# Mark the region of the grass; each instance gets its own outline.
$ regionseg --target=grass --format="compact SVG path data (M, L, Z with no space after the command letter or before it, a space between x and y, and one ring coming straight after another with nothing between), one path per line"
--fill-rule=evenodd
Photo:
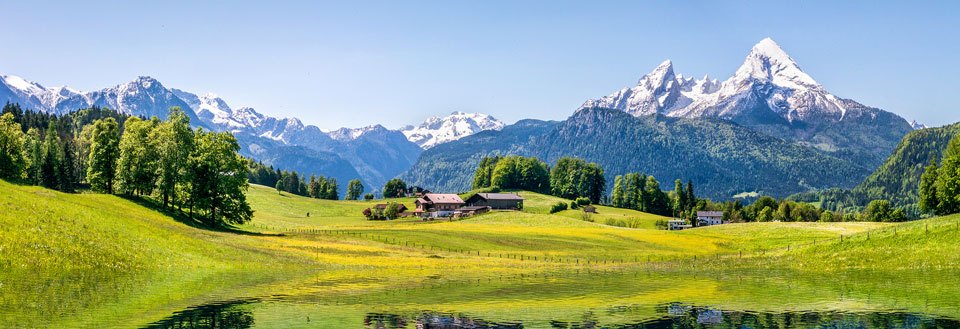
M529 192L518 192L527 199L523 212L499 211L457 221L404 219L389 221L367 221L360 212L381 201L329 201L278 193L271 188L252 185L247 195L255 212L253 222L233 228L206 228L154 208L151 202L97 194L66 194L31 186L21 186L0 181L0 310L28 326L56 326L36 315L54 315L61 327L81 321L103 322L127 327L155 321L174 310L211 301L267 294L344 296L462 280L544 273L623 269L632 267L665 275L711 276L734 272L739 274L784 272L791 276L818 278L825 273L840 274L850 270L878 272L881 278L928 271L956 271L960 261L960 215L899 224L865 223L762 223L732 224L674 232L652 229L660 216L601 206L588 222L578 209L548 215L549 205L566 200ZM609 219L637 222L638 229L604 225ZM679 289L652 290L648 296L685 296ZM595 303L581 300L556 309ZM413 198L391 200L413 207ZM749 297L740 293L725 302ZM879 284L865 289L883 290ZM617 300L628 303L633 296Z

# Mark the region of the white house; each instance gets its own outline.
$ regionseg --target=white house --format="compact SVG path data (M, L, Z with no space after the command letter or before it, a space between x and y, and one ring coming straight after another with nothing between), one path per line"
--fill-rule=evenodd
M688 224L686 224L686 221L682 219L674 218L675 219L668 220L668 229L671 230L680 230L688 228L691 228L692 226Z
M723 211L699 211L696 213L699 226L707 226L718 225L723 224Z

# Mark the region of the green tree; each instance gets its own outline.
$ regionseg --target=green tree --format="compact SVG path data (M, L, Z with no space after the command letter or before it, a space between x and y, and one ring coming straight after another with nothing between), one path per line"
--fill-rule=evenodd
M159 159L157 178L157 187L164 206L172 204L181 204L177 197L179 190L183 190L186 184L185 179L188 169L188 159L194 148L194 133L189 125L189 117L178 107L172 107L169 112L167 119L154 130L150 140L156 141L156 149Z
M473 189L487 188L492 186L492 179L493 171L497 163L502 157L497 156L495 157L486 157L482 158L474 175Z
M190 185L189 202L192 216L194 210L206 213L205 221L210 225L237 224L245 223L251 219L253 212L246 200L246 191L248 186L246 165L243 158L236 153L241 149L234 136L227 132L208 132L202 129L197 129L195 133L195 148L189 159L189 169L187 179Z
M374 199L375 197L373 193L366 193L365 195L364 193L363 199L369 201Z
M114 192L114 183L116 172L116 163L119 156L119 144L120 134L117 122L112 118L107 118L93 122L94 128L92 134L92 141L88 158L87 175L87 179L94 191L111 194Z
M312 198L320 198L321 191L322 189L320 185L317 180L317 178L315 175L311 175L309 180L308 187L308 196Z
M50 121L44 137L43 150L40 167L40 182L42 186L53 189L59 189L61 185L60 167L62 164L62 154L61 143L56 125L54 121Z
M27 169L27 181L38 186L40 183L40 171L43 155L43 142L40 136L38 129L34 128L30 128L27 132L26 146L29 158Z
M362 183L359 179L353 179L348 182L347 189L346 200L357 200L363 195L364 191L364 187Z
M935 212L939 215L952 214L960 212L960 135L951 139L944 153L940 168L937 170L936 191L936 199L939 201Z
M768 222L772 220L773 218L773 212L774 212L772 208L768 206L764 206L759 212L757 216L757 221L760 222Z
M787 201L781 201L775 214L773 219L781 221L791 221L793 220L791 211L792 209L791 203Z
M612 206L620 208L625 208L625 204L624 200L626 191L625 192L624 181L623 176L619 175L615 177L614 183L614 187L612 193L612 201L611 199Z
M393 202L389 202L384 211L384 217L389 220L395 219L399 217L399 207L398 203Z
M682 181L679 179L675 179L675 188L674 193L675 197L673 210L677 215L687 210L687 196L684 190Z
M402 180L398 178L390 179L384 186L383 191L383 198L395 198L404 195L407 188L407 184Z
M29 157L27 151L27 136L22 130L21 125L14 121L14 115L11 113L5 113L0 118L0 178L19 180L27 178L27 172Z
M324 178L321 176L324 182L322 185L323 190L322 191L322 198L329 200L339 200L339 189L337 180L334 177Z
M834 221L834 217L832 212L828 211L824 211L821 215L819 219L820 222L832 222Z
M158 120L142 120L137 117L129 117L124 124L124 131L120 139L119 147L120 155L117 161L117 188L121 193L131 195L150 195L154 189L159 165L159 155L155 142L151 137L154 129L158 124Z
M891 221L893 209L889 201L885 200L872 200L867 206L861 214L861 221L884 222Z
M919 190L918 194L919 198L918 203L920 210L926 213L936 213L938 209L939 203L937 192L938 168L935 158L933 159L930 165L926 167L919 184Z

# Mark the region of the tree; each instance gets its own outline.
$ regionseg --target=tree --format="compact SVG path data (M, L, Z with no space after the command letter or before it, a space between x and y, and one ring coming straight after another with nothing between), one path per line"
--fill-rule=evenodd
M773 216L773 210L770 206L766 206L758 213L757 220L759 222L767 222L772 220Z
M90 184L92 189L98 192L112 194L113 190L116 171L116 162L119 156L119 143L120 135L118 125L115 119L111 118L104 119L95 121L92 136L92 141L88 158L87 175L87 180Z
M885 200L872 200L867 206L861 214L861 220L865 221L882 222L891 221L892 216L891 215L893 210L889 201Z
M308 195L312 198L319 198L321 193L321 189L320 185L317 180L317 178L314 174L310 176L308 191Z
M407 184L402 180L398 178L395 178L388 181L385 185L383 189L383 198L394 198L399 197L404 195L407 188Z
M364 194L363 199L369 201L374 199L375 197L373 193L366 193L368 194Z
M43 141L37 128L30 128L27 132L27 150L29 157L27 172L27 181L38 186L40 183L40 166L42 161L43 149Z
M157 176L157 188L165 206L178 203L177 194L178 188L182 190L185 184L184 179L187 173L188 159L194 148L194 133L189 125L189 117L178 107L172 107L169 112L167 119L157 127L151 135L151 140L156 141L159 160Z
M497 156L495 157L486 157L482 158L474 175L473 189L487 188L492 186L492 179L493 171L497 163L502 157Z
M234 136L227 132L207 132L201 128L195 131L195 148L189 159L189 169L187 177L190 186L189 201L191 213L195 210L207 213L206 220L208 225L241 224L251 220L253 212L246 200L245 192L248 187L246 166L242 157L236 153L241 149Z
M339 200L339 188L337 180L332 177L326 178L326 184L324 185L325 189L323 194L325 199L332 200Z
M27 178L27 172L29 157L27 151L27 137L22 130L21 125L14 121L14 115L11 113L5 113L0 118L0 178L18 180Z
M393 202L389 202L386 207L384 211L384 218L390 220L395 219L399 217L399 208L398 203Z
M919 198L918 203L920 210L926 213L935 213L938 209L939 201L937 197L937 193L938 167L935 159L933 159L930 165L926 167L919 184L919 190L918 194Z
M834 221L834 217L832 212L828 211L824 211L821 215L819 219L820 222L832 222Z
M675 183L675 191L674 189L675 196L675 200L673 209L676 214L679 214L687 210L687 196L683 188L682 180L676 178Z
M624 201L626 190L625 192L624 181L623 176L619 175L615 177L614 183L614 187L612 193L612 201L611 199L612 206L620 208L625 208Z
M940 167L937 171L936 188L936 198L938 202L935 213L939 215L953 214L960 212L960 134L951 140L943 154L943 158Z
M40 166L40 182L42 186L53 189L59 189L61 185L60 167L62 164L62 154L61 143L56 125L54 121L50 121L44 137L42 156Z
M120 155L117 161L117 187L121 193L131 195L150 195L154 189L159 165L159 156L156 143L151 137L154 129L159 123L156 119L150 120L142 120L137 117L129 117L124 124L124 131L120 139L119 145Z
M791 212L792 208L789 201L782 201L779 205L777 210L774 216L775 219L781 221L792 221L793 217Z
M694 187L692 181L693 180L688 180L685 192L686 194L686 198L685 196L687 206L686 210L690 210L691 209L693 205L697 204L697 200L698 200L694 192Z
M347 189L346 200L358 200L362 195L364 191L364 187L362 183L359 179L353 179L348 182Z

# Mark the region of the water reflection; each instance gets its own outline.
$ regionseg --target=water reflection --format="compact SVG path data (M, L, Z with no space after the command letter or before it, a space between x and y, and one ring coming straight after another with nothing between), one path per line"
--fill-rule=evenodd
M178 312L167 318L145 327L146 328L157 329L161 328L178 329L235 328L251 328L254 324L254 319L251 313L241 308L241 306L250 303L250 301L233 301L231 302L210 304L195 307Z
M662 317L648 320L625 323L601 323L589 312L583 315L583 319L575 322L554 320L548 322L550 328L565 329L591 329L595 328L628 329L653 329L666 328L675 329L716 328L780 328L784 329L803 328L878 328L909 329L938 328L960 328L960 323L956 320L909 313L893 312L888 313L880 312L853 313L841 312L749 312L721 310L713 308L689 306L675 303L658 307ZM368 313L364 320L364 329L398 329L402 328L437 329L524 328L523 322L494 322L459 314L432 312L424 312L419 314L406 316L396 314Z
M492 322L460 314L456 314L435 312L423 312L411 319L405 317L400 315L392 314L371 313L366 315L364 322L366 329L391 329L410 328L407 323L413 323L413 328L422 329L515 329L524 328L522 324L518 322Z

